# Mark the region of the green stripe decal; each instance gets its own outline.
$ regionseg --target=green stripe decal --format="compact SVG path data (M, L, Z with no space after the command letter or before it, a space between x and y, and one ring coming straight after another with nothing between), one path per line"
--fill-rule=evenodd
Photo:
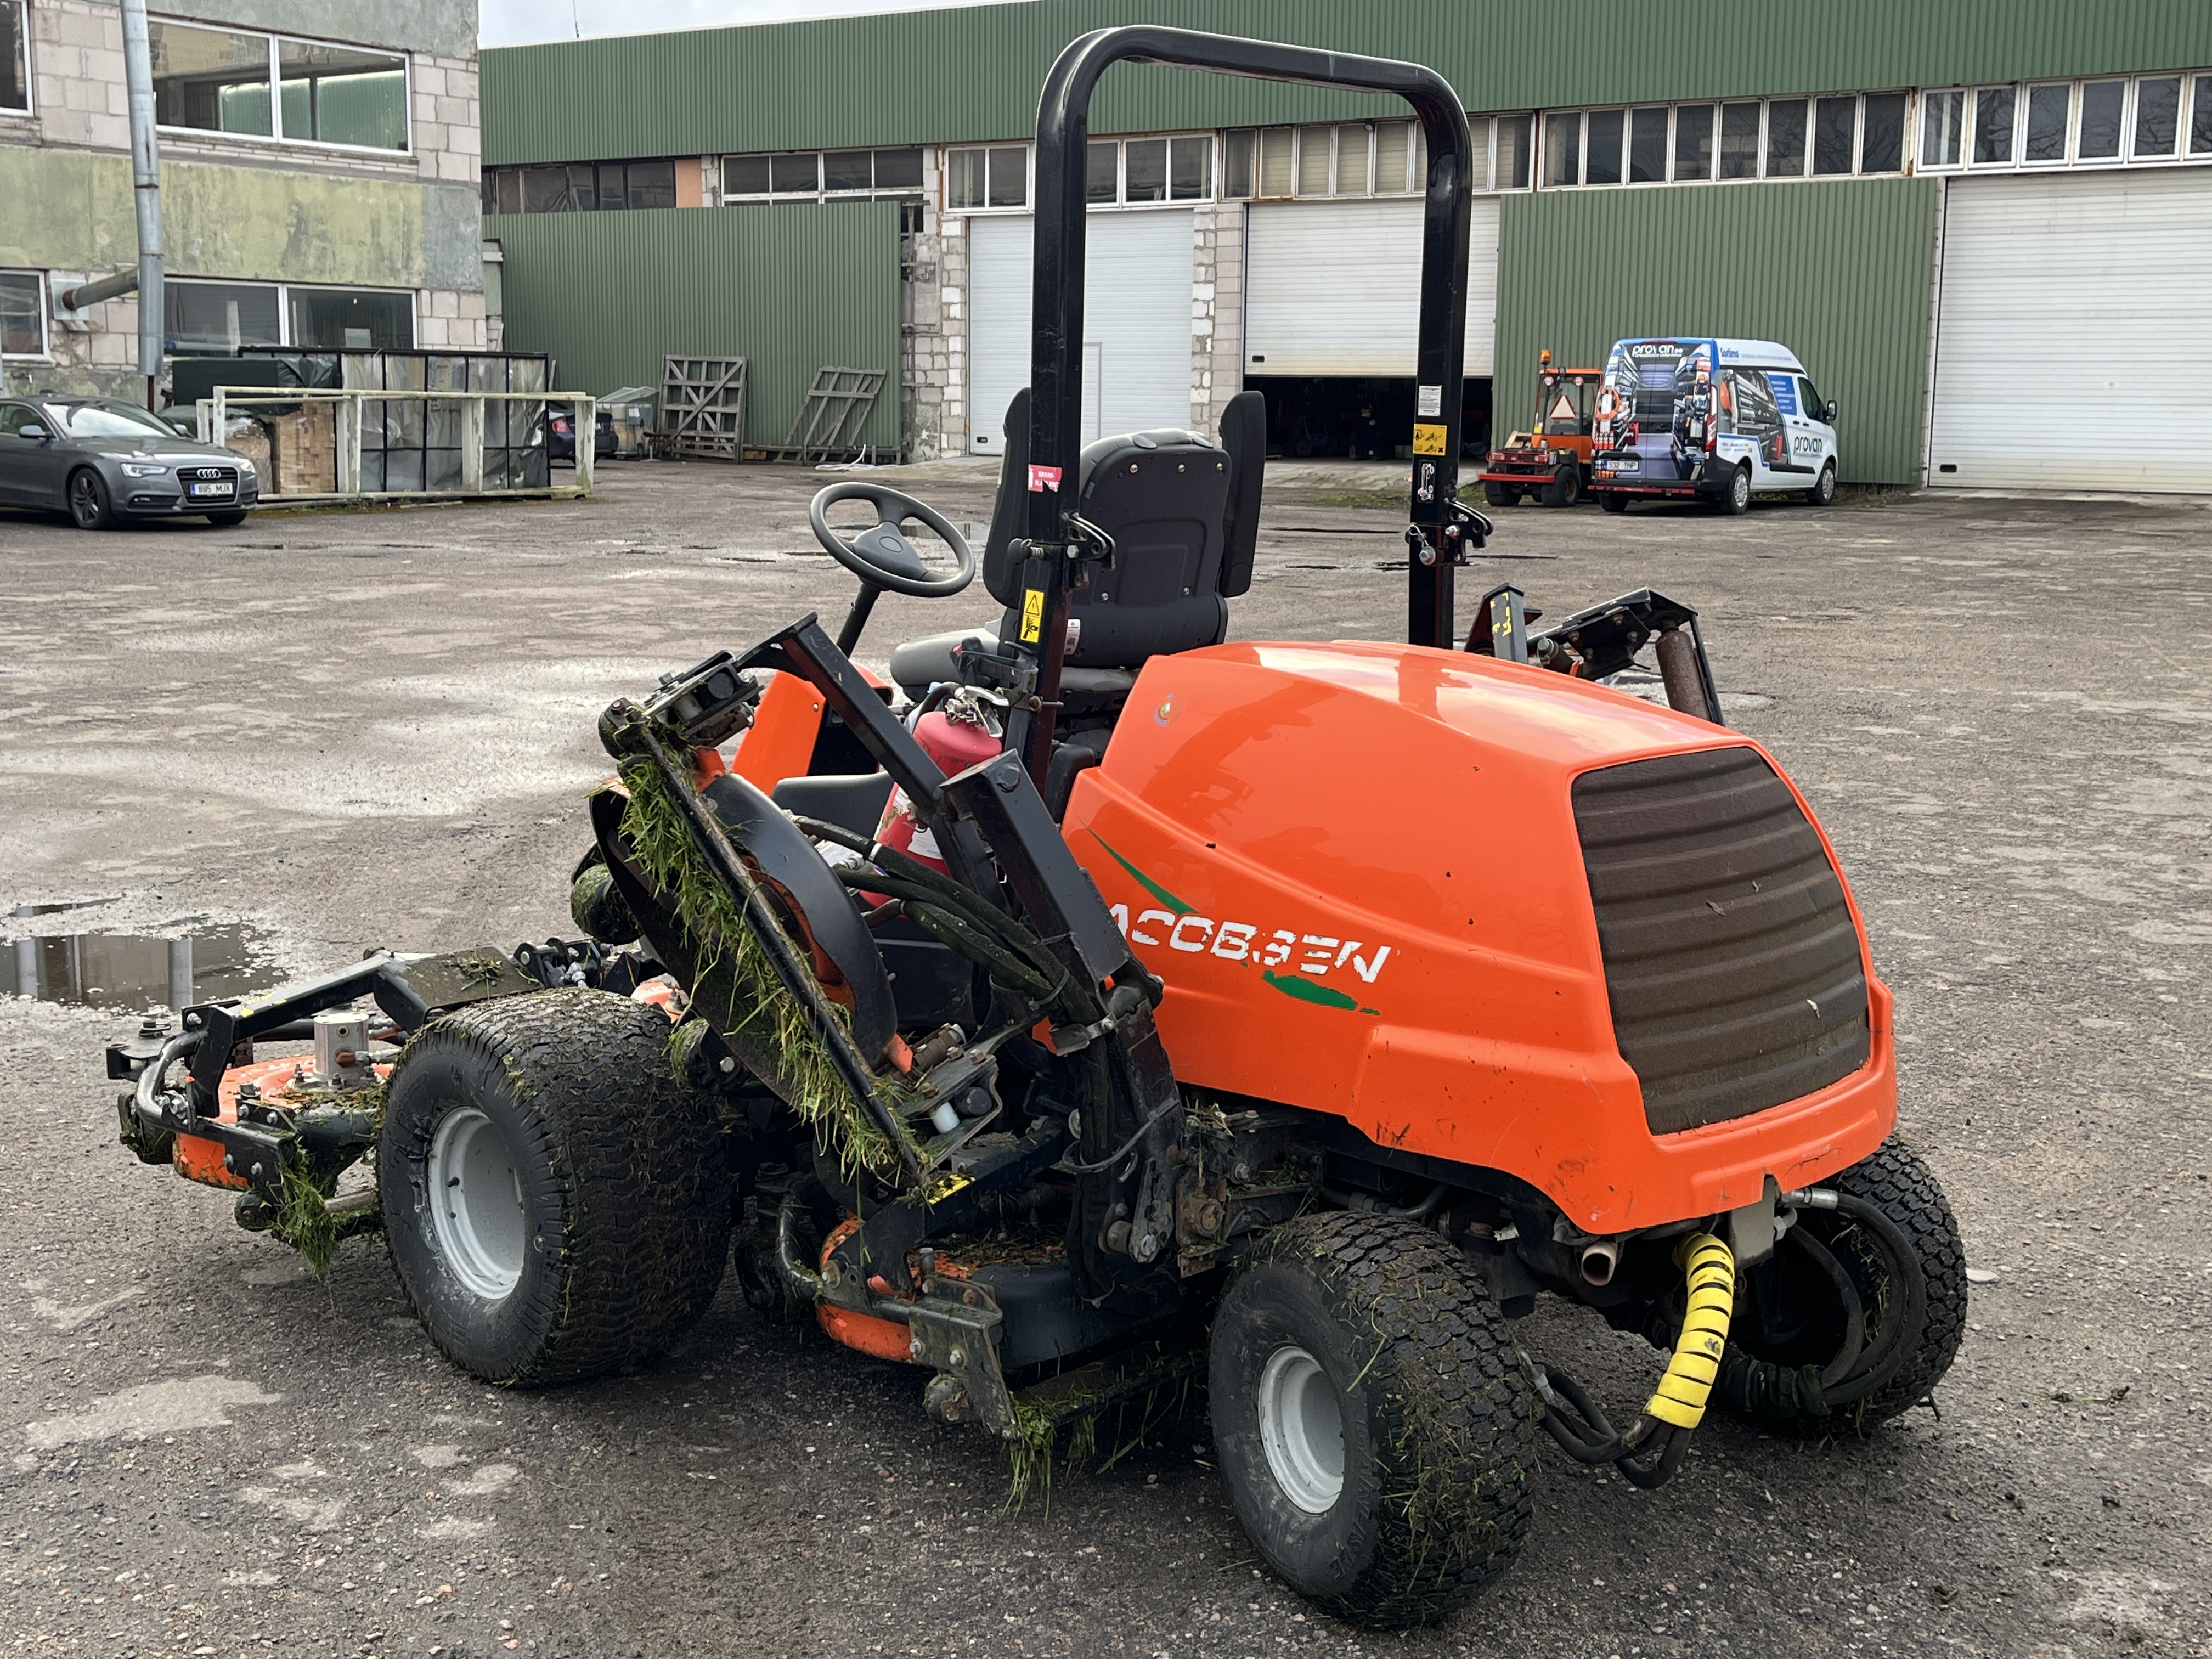
M1171 912L1178 916L1193 914L1195 908L1157 884L1108 843L1093 830L1089 832L1118 864L1148 892Z
M1265 983L1292 999L1322 1006L1347 1010L1359 1010L1359 1006L1356 999L1300 974L1279 975L1271 969L1263 971L1262 978Z

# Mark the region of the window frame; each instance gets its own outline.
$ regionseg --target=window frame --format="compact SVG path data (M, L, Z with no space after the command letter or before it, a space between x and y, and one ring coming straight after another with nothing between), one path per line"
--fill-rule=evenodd
M25 100L21 106L0 104L0 116L29 118L37 113L35 80L31 69L31 40L29 25L28 0L0 0L0 9L12 9L17 20L17 33L19 57L16 68L21 72Z
M1020 214L1032 211L1035 200L1035 148L1032 141L1018 143L966 143L945 145L937 193L941 213L957 216ZM1018 148L1024 157L1024 198L1019 204L992 204L990 155ZM955 206L950 198L954 155L966 152L980 152L985 156L984 200L979 205Z
M1256 188L1259 161L1257 129L1243 128L1147 132L1090 137L1086 142L1086 177L1089 155L1099 147L1111 146L1114 152L1114 198L1086 201L1086 210L1098 212L1196 208L1226 199L1251 200L1252 197L1225 197L1228 137L1231 131L1254 133L1253 172ZM1163 144L1163 196L1156 199L1128 200L1128 146L1133 143ZM1208 145L1204 193L1196 197L1174 195L1176 143L1202 142ZM947 211L976 211L948 207Z
M1395 118L1366 120L1231 127L1217 130L1213 200L1251 203L1329 200L1419 199L1425 192L1426 147L1419 121ZM1470 157L1473 192L1480 195L1524 191L1533 186L1498 182L1499 150L1507 122L1520 121L1533 124L1521 137L1534 173L1537 137L1533 111L1510 111L1469 115L1475 149ZM1304 191L1297 187L1306 131L1330 132L1329 187L1325 194ZM1343 191L1343 130L1364 129L1367 141L1367 191ZM1392 125L1407 128L1405 181L1395 185L1377 179L1383 148L1382 130ZM1272 134L1288 144L1288 192L1270 192L1265 187L1267 139ZM1246 137L1249 141L1249 191L1234 194L1229 158L1232 146Z
M884 199L911 200L922 198L928 191L927 146L921 145L843 146L835 149L714 153L716 181L713 205ZM829 189L827 155L849 153L857 149L869 154L871 184L866 189ZM874 182L879 153L910 150L921 158L921 179L915 185L885 185ZM815 157L816 189L811 192L774 189L774 162L780 158L811 155ZM734 161L755 161L768 162L769 189L759 191L733 191L727 188L728 164ZM630 157L625 166L641 161L685 161L690 157Z
M355 155L414 160L413 52L380 46L278 33L160 13L149 17L149 25L168 25L264 40L266 46L272 132L266 135L157 124L157 133L179 135L190 140L299 147ZM327 140L291 137L284 134L281 46L284 44L372 52L397 60L402 75L401 100L407 142L402 149L343 143Z
M43 270L18 268L0 269L0 276L13 277L26 276L31 279L36 289L36 313L39 319L40 346L35 355L0 351L0 362L30 363L49 363L52 362L52 323L48 303L50 287L48 274Z
M421 319L418 289L357 283L327 283L273 282L226 277L170 276L164 282L173 287L211 287L271 290L276 295L279 338L273 347L264 345L258 349L323 352L364 349L361 348L299 346L293 339L291 298L295 292L406 295L410 336L405 345L369 348L365 349L415 351L420 349ZM167 340L167 317L163 317L163 332Z

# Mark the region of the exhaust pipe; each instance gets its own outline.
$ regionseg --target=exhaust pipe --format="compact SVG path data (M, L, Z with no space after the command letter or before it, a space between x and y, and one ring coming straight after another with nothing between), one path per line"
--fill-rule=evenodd
M1581 1272L1586 1281L1593 1286L1602 1287L1609 1284L1617 1267L1620 1247L1617 1240L1603 1239L1594 1242L1584 1248L1580 1259Z

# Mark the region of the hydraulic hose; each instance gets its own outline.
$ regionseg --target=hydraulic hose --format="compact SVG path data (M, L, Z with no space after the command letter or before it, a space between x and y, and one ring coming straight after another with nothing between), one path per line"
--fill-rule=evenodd
M175 1060L197 1052L204 1035L204 1030L180 1033L166 1042L158 1057L142 1069L137 1082L134 1103L137 1115L150 1129L166 1130L171 1127L158 1098L167 1071Z
M1537 1370L1538 1389L1547 1406L1542 1425L1556 1443L1576 1461L1591 1464L1612 1462L1630 1482L1650 1490L1671 1480L1685 1456L1691 1434L1700 1425L1721 1366L1733 1313L1735 1273L1734 1255L1722 1240L1710 1234L1694 1232L1677 1245L1674 1259L1687 1275L1687 1310L1669 1362L1644 1410L1626 1431L1614 1431L1606 1414L1577 1383L1564 1373Z
M1682 1328L1667 1369L1644 1410L1644 1415L1689 1431L1700 1425L1723 1356L1733 1314L1735 1264L1730 1248L1712 1234L1698 1233L1687 1237L1674 1251L1676 1264L1687 1269L1688 1304Z

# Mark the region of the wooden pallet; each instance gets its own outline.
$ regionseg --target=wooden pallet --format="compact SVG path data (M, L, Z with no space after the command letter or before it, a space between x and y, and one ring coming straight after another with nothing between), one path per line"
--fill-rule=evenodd
M819 369L782 445L774 453L773 459L794 459L806 465L838 456L857 456L862 447L858 440L887 377L883 371L826 365Z
M676 457L695 456L735 460L744 457L748 360L742 358L670 355L665 358L659 415L659 447Z

